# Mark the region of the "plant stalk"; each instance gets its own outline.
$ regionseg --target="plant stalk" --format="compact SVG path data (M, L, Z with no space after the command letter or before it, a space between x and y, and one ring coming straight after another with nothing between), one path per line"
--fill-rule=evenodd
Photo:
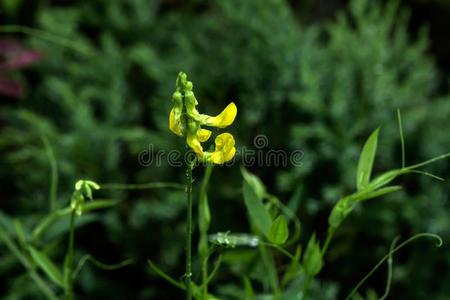
M307 298L307 296L309 288L312 278L311 276L307 275L306 280L305 280L302 292L302 300L306 300Z
M70 224L69 243L67 255L67 262L65 262L65 267L67 267L67 270L65 270L67 273L67 280L65 288L65 296L66 300L73 300L74 296L73 295L73 265L74 247L75 225L75 212L76 211L72 210L70 218Z
M187 220L186 241L186 269L185 273L186 295L186 300L192 300L191 280L192 274L192 209L193 205L192 200L192 180L193 162L187 162L186 180L187 206L187 217L186 222Z

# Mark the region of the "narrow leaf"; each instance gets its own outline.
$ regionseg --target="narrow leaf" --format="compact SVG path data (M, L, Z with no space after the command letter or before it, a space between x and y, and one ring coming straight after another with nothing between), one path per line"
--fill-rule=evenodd
M361 190L366 187L369 183L372 171L373 164L377 148L379 129L378 127L370 136L367 140L362 150L359 161L357 172L357 180L356 182L357 190Z
M114 200L110 200L106 199L107 200L96 200L84 203L82 206L82 209L83 213L87 213L92 211L101 209L113 207L113 206L117 205L118 201Z
M15 219L14 222L16 233L19 243L23 250L26 246L26 236L25 231L21 222L17 219Z
M318 274L321 270L323 265L321 252L320 247L316 240L315 234L313 234L308 243L303 259L303 263L306 273L310 276L314 276Z
M60 271L50 258L44 253L38 250L31 246L28 248L32 258L36 264L40 267L53 282L62 287L64 286L63 281L63 277Z
M385 187L378 190L373 191L366 194L361 195L361 197L354 200L359 201L361 201L378 197L395 192L400 190L403 188L400 186L388 186L390 187Z
M269 230L268 237L269 241L276 244L281 244L285 243L289 235L287 222L284 216L285 215L279 215L274 221L271 226Z
M262 232L267 236L271 226L272 220L269 213L266 208L263 204L263 199L265 191L264 187L258 178L244 169L242 169L242 173L244 178L243 183L243 187L244 201L252 223L256 228Z
M399 176L408 173L412 172L411 171L407 169L395 169L386 172L380 175L375 178L370 182L369 187L372 190L376 190L386 185L395 179Z
M244 168L242 166L241 171L242 175L244 179L252 188L255 192L257 196L257 197L262 199L265 195L266 193L266 189L264 185L260 179L256 176L253 174L249 172Z
M255 299L255 295L251 282L248 277L245 276L244 279L245 296L245 300L253 300Z
M332 210L329 217L328 222L331 228L338 228L340 225L344 220L352 211L356 205L356 201L350 196L350 197L341 198L335 205Z

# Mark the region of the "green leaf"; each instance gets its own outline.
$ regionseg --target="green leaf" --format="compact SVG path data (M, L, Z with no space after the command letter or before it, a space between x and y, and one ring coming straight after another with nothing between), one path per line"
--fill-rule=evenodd
M255 295L251 282L248 278L249 277L244 276L244 280L245 296L245 300L253 300L255 299Z
M38 250L31 246L28 248L32 258L36 264L40 267L53 282L62 287L64 287L63 278L62 274L58 268L48 256L44 253Z
M0 226L2 226L8 235L14 234L15 230L15 227L13 219L8 215L6 214L1 210L0 211Z
M250 219L253 225L267 236L271 226L272 220L268 211L263 204L263 198L265 194L265 188L259 178L245 170L244 168L240 168L244 179L243 182L243 191L245 204L250 217Z
M25 231L21 222L17 219L15 219L14 222L16 233L19 243L23 250L24 249L25 249L27 243L26 240L27 240L26 237Z
M211 176L213 168L213 165L208 165L205 172L200 192L199 198L198 211L199 215L198 216L198 220L200 232L207 233L211 220L211 215L208 202L207 189L209 184L209 180Z
M319 245L317 241L316 240L315 234L313 234L310 239L307 246L303 259L303 265L307 274L310 276L314 276L318 274L321 270L323 265L322 258L321 250Z
M333 208L328 220L330 227L335 228L339 227L339 226L342 222L354 208L356 204L355 200L350 196L343 198L338 201Z
M209 228L210 223L211 219L211 215L208 201L208 197L205 193L200 199L199 204L199 227L200 227L202 231L206 232Z
M407 169L395 169L390 171L389 171L382 174L373 179L371 183L370 181L369 187L370 189L375 190L389 183L399 176L408 173L412 172L411 171Z
M285 215L279 215L274 221L271 226L269 230L268 237L269 241L276 244L281 244L285 243L289 235L287 222L284 216Z
M95 200L85 203L82 204L82 209L83 213L87 213L92 211L101 209L113 207L113 206L117 205L118 201L114 200Z
M354 200L358 201L361 201L378 197L391 193L401 190L403 188L400 186L391 186L383 188L367 193L362 195L358 198Z
M369 183L372 171L373 164L377 148L378 136L380 128L377 128L370 136L367 140L362 150L359 161L357 172L357 178L356 185L358 191L364 189Z
M241 167L241 172L244 179L252 188L256 194L256 195L259 199L263 199L266 194L266 189L264 185L260 179L256 176L246 170L245 168Z
M200 235L199 239L198 248L199 253L201 257L207 257L209 252L208 237L207 235L211 220L211 215L208 200L207 190L209 184L209 180L211 176L213 168L213 164L209 164L206 168L201 187L200 191L198 207L198 223Z

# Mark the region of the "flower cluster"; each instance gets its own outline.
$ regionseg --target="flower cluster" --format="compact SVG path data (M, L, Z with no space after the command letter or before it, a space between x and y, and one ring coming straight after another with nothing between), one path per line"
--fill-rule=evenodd
M193 92L193 86L192 82L188 81L185 73L180 72L176 81L176 90L172 97L173 107L169 115L169 127L172 132L181 137L185 137L187 145L195 152L200 161L211 162L217 164L222 164L230 160L234 157L236 151L234 137L229 133L223 133L218 135L215 140L215 150L212 152L204 151L201 144L207 141L213 133L209 130L201 127L204 126L224 128L232 124L237 114L237 106L232 101L218 116L211 116L199 113L196 108L198 102Z
M85 199L91 200L93 199L92 190L99 190L100 186L96 183L92 181L88 180L78 180L75 185L75 191L73 192L70 204L71 209L79 216L81 216L83 212L83 208L85 204Z

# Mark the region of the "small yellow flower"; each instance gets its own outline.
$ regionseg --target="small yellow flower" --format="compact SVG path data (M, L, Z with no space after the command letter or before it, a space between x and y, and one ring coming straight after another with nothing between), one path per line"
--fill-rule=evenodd
M179 136L186 137L186 143L196 154L200 160L221 164L230 160L234 157L236 151L234 138L231 134L227 133L220 134L215 140L216 148L214 152L204 152L201 144L207 141L213 133L209 130L201 128L201 126L224 128L232 124L237 114L237 106L232 101L218 116L212 116L204 114L200 114L196 108L198 102L192 90L193 86L192 82L188 81L186 73L180 73L176 81L177 88L172 97L173 105L169 115L169 127L172 132Z
M229 133L224 133L217 136L215 140L215 151L211 153L206 151L204 157L206 161L215 163L216 164L222 164L231 160L234 156L236 152L235 143L233 136Z
M169 127L172 132L179 136L183 136L183 130L184 132L182 121L183 102L182 98L182 94L178 91L177 91L172 95L173 107L170 112L169 117Z
M186 141L188 146L196 153L198 157L202 157L204 155L203 148L199 140L195 134L188 133L187 136Z
M183 136L181 123L181 119L180 118L176 118L175 115L174 109L173 108L170 112L169 119L169 127L172 132L179 136Z
M210 130L200 128L199 130L198 128L196 135L200 142L206 142L208 140L212 133Z
M207 126L211 126L215 127L222 128L226 127L232 124L237 114L237 108L233 101L232 101L221 113L215 117L210 116L206 115L201 115L203 118L203 124Z

